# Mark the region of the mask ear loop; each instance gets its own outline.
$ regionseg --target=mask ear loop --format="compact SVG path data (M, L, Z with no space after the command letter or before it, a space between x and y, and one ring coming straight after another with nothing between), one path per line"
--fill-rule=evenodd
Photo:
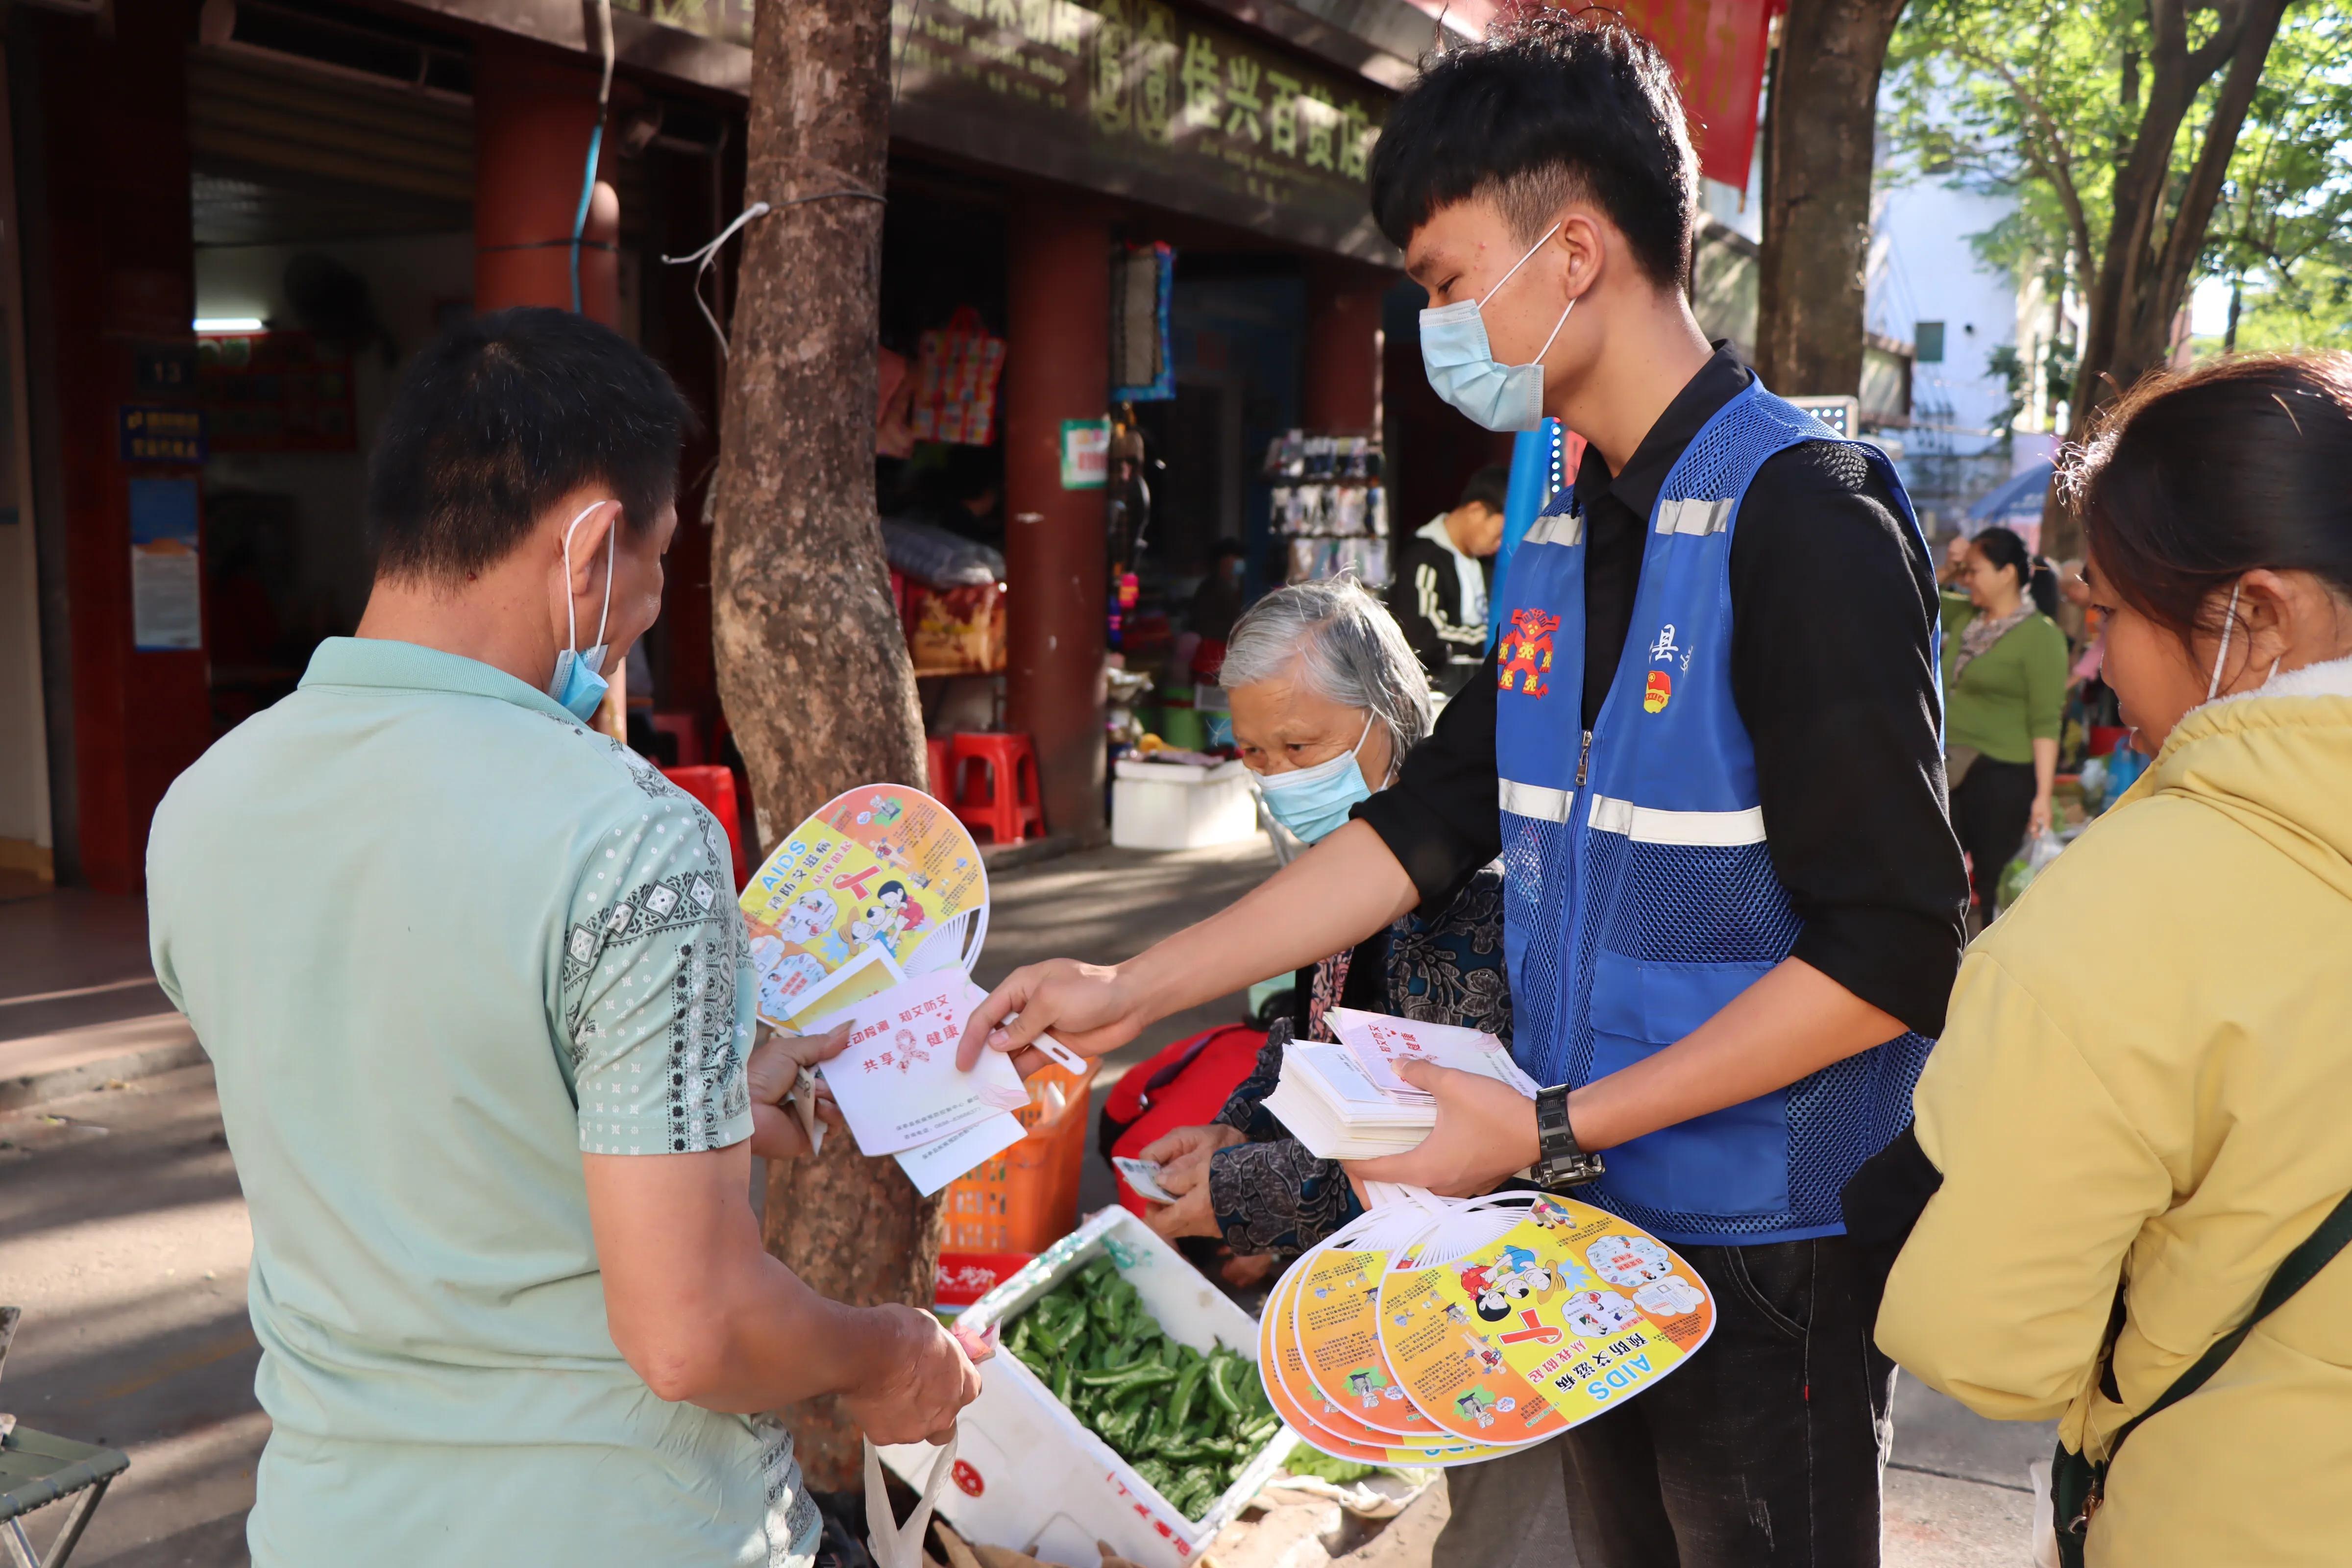
M1538 352L1534 363L1540 364L1549 352L1576 304L1578 297L1571 297L1561 316L1556 323L1551 334Z
M605 502L601 500L592 504L576 516L567 527L562 548L566 578L567 633L567 651L577 652L576 609L569 586L570 564L570 542L578 526ZM603 607L600 611L598 641L602 640L609 613L612 581L614 534L608 531L607 580Z
M2209 682L2209 688L2205 701L2210 702L2215 699L2234 626L2235 611L2239 605L2242 584L2241 580L2233 583L2230 602L2226 611L2224 630L2218 648L2216 659Z
M1477 303L1480 310L1510 279L1534 257L1564 223L1564 219L1555 223L1489 290Z

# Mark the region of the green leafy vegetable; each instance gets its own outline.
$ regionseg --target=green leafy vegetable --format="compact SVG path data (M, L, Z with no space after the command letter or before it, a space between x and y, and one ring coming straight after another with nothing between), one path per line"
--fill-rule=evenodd
M1076 1271L1006 1325L1003 1343L1087 1426L1132 1464L1139 1476L1188 1519L1201 1519L1279 1427L1252 1362L1221 1343L1205 1355L1168 1337L1129 1280L1106 1256Z

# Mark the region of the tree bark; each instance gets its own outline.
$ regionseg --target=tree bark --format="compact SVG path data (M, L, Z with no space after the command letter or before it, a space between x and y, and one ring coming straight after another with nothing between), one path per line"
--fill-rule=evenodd
M1877 95L1885 53L1905 0L1793 0L1784 16L1769 119L1759 285L1758 370L1766 384L1782 394L1810 395L1856 395L1861 382Z
M2087 292L2084 337L2070 411L2068 439L2085 439L2100 410L2170 356L2172 326L2187 297L2193 271L2237 142L2287 0L2241 0L2224 6L2215 36L2193 51L2186 41L2186 0L2152 0L2149 12L2154 37L2148 66L2147 106L2114 184L2106 243ZM2228 70L2203 133L2197 160L2185 181L2171 173L2174 144L2200 90L2226 66ZM2042 551L2055 559L2081 552L2079 523L2058 501L2054 489L2043 510Z
M761 842L773 840L835 793L870 780L921 782L925 758L914 678L888 587L873 486L879 264L888 119L887 0L761 0L756 7L747 147L746 196L774 209L749 227L738 287L714 505L713 625L721 699L751 777ZM772 1164L767 1176L765 1244L819 1293L851 1303L929 1302L940 1236L937 1203L922 1201L893 1161L865 1159L838 1133L817 1160ZM859 1431L829 1399L787 1411L808 1482L818 1490L849 1490L859 1485Z

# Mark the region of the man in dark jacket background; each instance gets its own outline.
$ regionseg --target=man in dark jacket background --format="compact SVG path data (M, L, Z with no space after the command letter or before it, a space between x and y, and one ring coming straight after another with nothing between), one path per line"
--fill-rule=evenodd
M1467 482L1455 506L1419 529L1402 547L1390 594L1390 607L1434 686L1451 698L1477 672L1486 653L1488 595L1493 586L1493 563L1502 538L1510 469L1498 463L1479 469Z

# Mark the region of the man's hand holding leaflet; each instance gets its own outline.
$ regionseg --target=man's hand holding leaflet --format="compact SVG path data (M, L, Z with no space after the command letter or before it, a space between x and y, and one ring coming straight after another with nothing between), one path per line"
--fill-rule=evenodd
M1338 830L1229 908L1111 967L1056 960L1015 970L968 1020L958 1060L976 1060L982 1047L1017 1051L1046 1029L1081 1054L1098 1057L1128 1042L1151 1022L1356 944L1422 903L1423 895L1376 831L1357 820ZM1569 1100L1579 1142L1595 1152L1778 1089L1903 1032L1903 1025L1800 959L1779 964L1692 1034L1632 1067L1580 1088ZM1483 1192L1531 1163L1538 1154L1532 1101L1494 1079L1411 1063L1399 1073L1437 1099L1438 1124L1426 1142L1412 1152L1349 1165L1357 1178L1420 1185L1451 1196Z
M766 1251L748 1200L752 1154L790 1158L803 1147L802 1126L779 1103L803 1068L837 1056L849 1038L845 1029L819 1037L769 1036L752 1047L751 971L740 914L723 900L676 934L637 934L602 917L606 888L661 887L681 877L720 877L691 803L664 798L643 821L614 835L607 878L583 888L580 927L598 932L564 998L572 1019L583 1179L613 1344L658 1397L723 1412L753 1415L826 1394L839 1394L877 1441L944 1440L980 1384L964 1349L929 1314L904 1307L854 1308L822 1298Z

